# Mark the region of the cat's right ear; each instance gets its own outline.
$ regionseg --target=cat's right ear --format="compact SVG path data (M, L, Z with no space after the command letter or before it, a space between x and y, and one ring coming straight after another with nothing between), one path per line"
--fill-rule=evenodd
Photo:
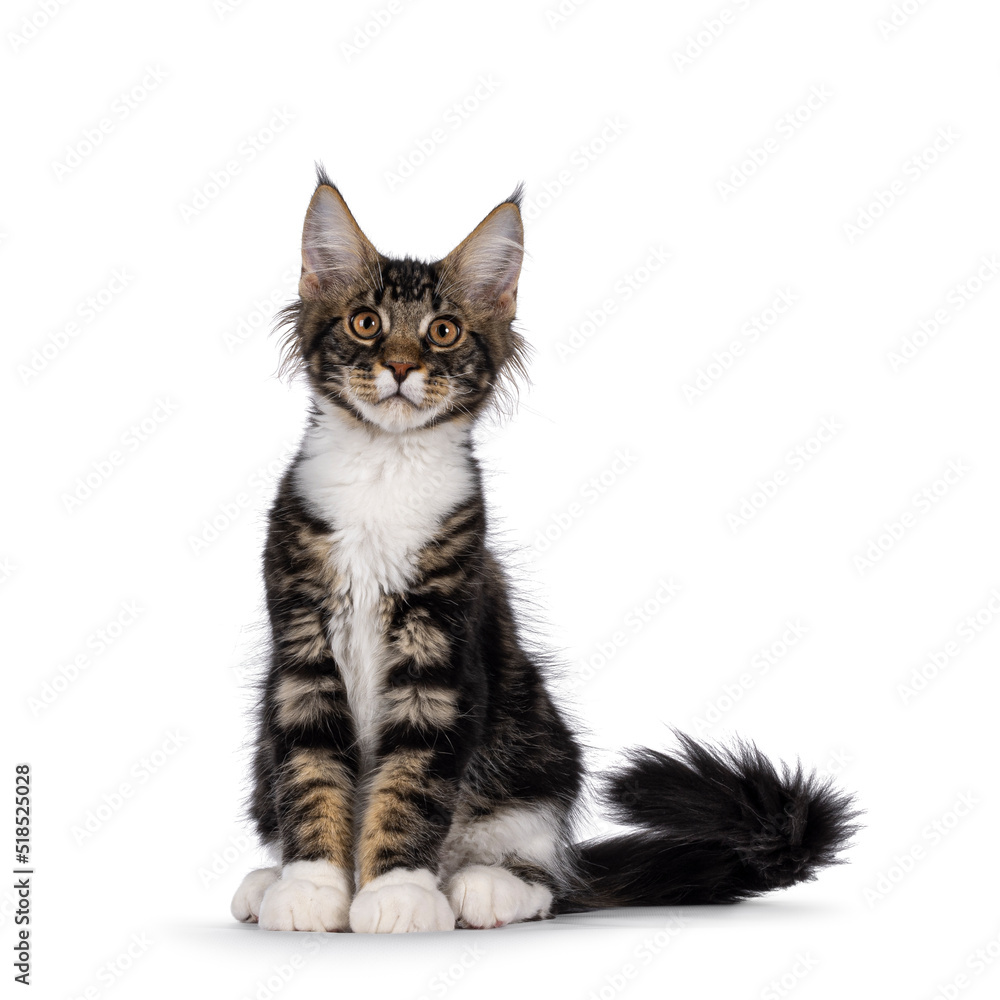
M306 213L302 238L302 271L299 284L299 296L304 299L316 299L332 293L343 292L360 283L375 284L380 273L379 255L358 225L338 190L328 183L321 183L316 188Z

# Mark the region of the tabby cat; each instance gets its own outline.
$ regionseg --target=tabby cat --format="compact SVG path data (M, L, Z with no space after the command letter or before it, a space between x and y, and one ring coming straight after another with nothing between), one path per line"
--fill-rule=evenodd
M304 222L299 298L286 310L285 366L302 372L311 394L310 421L271 510L263 564L272 647L258 723L251 812L259 834L281 862L246 875L231 904L235 918L274 930L396 932L483 928L593 908L735 901L814 877L816 870L835 861L854 828L851 798L801 770L776 769L749 744L709 748L678 733L679 749L669 754L638 747L604 782L609 811L632 832L574 844L571 824L584 777L579 744L550 697L538 660L522 641L503 569L484 542L487 530L481 474L470 441L475 420L522 368L526 343L512 325L524 244L518 192L494 209L449 255L432 263L384 256L366 239L336 187L321 170Z

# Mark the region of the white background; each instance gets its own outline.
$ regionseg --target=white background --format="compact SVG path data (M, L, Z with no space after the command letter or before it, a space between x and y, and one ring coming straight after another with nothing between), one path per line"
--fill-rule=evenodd
M470 996L665 997L991 996L997 990L995 669L1000 633L997 441L998 179L996 6L983 0L882 2L570 3L518 0L491 7L438 0L320 4L193 0L155 7L109 1L5 8L2 83L6 107L0 254L4 275L2 607L7 649L5 760L33 765L33 982L41 997L159 997ZM595 750L671 740L666 724L719 738L738 731L776 757L820 767L858 795L868 823L845 864L811 884L732 908L669 910L600 914L485 932L386 938L269 934L230 921L229 896L257 855L240 814L262 593L257 564L274 476L303 426L304 394L272 377L278 354L266 326L294 288L299 231L319 158L383 252L443 255L523 178L528 258L521 280L519 321L536 352L517 416L484 426L480 439L499 529L545 640L568 665L561 687ZM14 944L10 889L0 895L5 956ZM781 293L793 303L781 316L764 312ZM642 269L655 250L668 262Z

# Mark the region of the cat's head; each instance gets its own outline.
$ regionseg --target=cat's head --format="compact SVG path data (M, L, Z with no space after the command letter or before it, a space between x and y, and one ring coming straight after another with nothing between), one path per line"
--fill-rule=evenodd
M493 210L453 251L434 263L381 255L361 230L336 187L321 173L304 221L299 299L286 310L285 368L303 371L318 401L327 401L355 418L388 431L403 431L477 414L504 387L506 378L521 371L525 342L512 328L523 249L523 231L519 209L520 189Z

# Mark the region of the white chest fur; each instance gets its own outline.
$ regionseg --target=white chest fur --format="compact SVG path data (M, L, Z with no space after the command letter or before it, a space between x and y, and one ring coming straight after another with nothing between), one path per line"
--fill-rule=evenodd
M435 534L445 514L470 496L474 483L465 445L470 430L465 422L396 433L363 426L332 409L324 411L316 426L307 431L297 472L297 488L316 513L332 525L333 557L342 588L342 610L330 623L330 647L342 673L358 733L363 763L370 759L384 672L385 635L381 611L385 595L404 593L413 581L418 553Z

